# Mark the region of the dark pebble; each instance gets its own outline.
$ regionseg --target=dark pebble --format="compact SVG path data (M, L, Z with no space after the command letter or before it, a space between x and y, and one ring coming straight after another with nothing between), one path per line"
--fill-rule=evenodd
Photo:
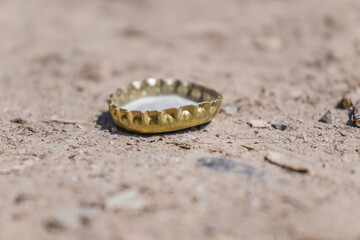
M244 162L235 161L230 159L222 158L213 158L207 157L209 158L200 158L197 163L197 166L202 167L206 167L216 171L223 172L231 172L236 174L239 175L247 177L249 179L255 177L262 177L265 173L264 169L254 166Z
M330 124L334 123L334 115L332 111L330 110L329 110L321 117L320 122L321 122L325 123Z
M289 124L288 123L287 121L280 121L280 122L273 124L272 125L273 128L284 131L285 130L287 129Z

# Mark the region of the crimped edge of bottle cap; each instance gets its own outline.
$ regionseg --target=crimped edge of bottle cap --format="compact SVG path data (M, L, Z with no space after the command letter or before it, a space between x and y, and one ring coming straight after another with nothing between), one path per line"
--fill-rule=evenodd
M211 121L218 111L222 100L222 95L214 90L198 84L169 78L148 78L142 81L136 81L131 83L126 87L119 88L112 94L108 100L109 110L113 120L116 125L128 131L140 133L157 133L175 131L207 123ZM138 111L128 110L122 107L127 103L143 97L168 95L171 94L176 95L196 101L198 104L190 105L185 105L178 108L168 108L161 111Z

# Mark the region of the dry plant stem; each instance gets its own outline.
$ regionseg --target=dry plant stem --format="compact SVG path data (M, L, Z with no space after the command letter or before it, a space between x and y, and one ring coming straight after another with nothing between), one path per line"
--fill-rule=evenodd
M354 122L357 127L360 127L360 101L359 101L355 104L352 118Z
M264 160L272 164L287 170L300 173L303 174L309 174L310 172L310 168L299 161L290 160L289 161L287 157L277 152L271 151L270 150L266 156L265 156Z
M73 120L57 119L46 119L44 120L43 121L43 122L48 123L53 123L70 124L84 124L82 125L92 126L92 123L78 120Z

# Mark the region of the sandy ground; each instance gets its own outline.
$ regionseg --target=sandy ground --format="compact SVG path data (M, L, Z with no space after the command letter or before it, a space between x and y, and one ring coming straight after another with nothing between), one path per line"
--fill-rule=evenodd
M158 0L0 0L0 239L111 239L115 240L214 239L360 239L360 129L350 125L348 111L336 107L343 94L360 85L360 2L356 0L188 0L179 1ZM106 99L116 88L149 76L181 78L214 88L224 95L222 110L210 124L175 133L144 136L127 133L114 127L107 109ZM328 124L318 121L327 110L333 111L334 121ZM285 121L289 124L285 130L275 129L270 125Z

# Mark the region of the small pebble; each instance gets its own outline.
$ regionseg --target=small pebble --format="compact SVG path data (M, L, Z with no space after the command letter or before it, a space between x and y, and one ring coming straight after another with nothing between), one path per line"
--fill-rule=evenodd
M127 189L112 196L105 200L105 208L111 210L115 211L126 210L130 210L134 211L141 210L147 206L148 204L147 202L140 194L137 189Z
M87 227L91 225L91 221L94 215L96 214L97 210L92 209L78 208L74 208L76 209L71 209L64 211L59 212L47 219L43 224L46 230L50 231L51 232L57 232L67 230L79 230Z
M21 118L17 118L10 120L11 123L22 124L26 124L27 123L26 120L25 120Z
M225 106L223 109L225 113L231 116L233 116L237 114L239 109L237 108L239 107L231 106Z
M302 133L298 135L297 134L296 139L303 139L304 142L307 142L307 137L305 133Z
M288 123L287 121L280 121L280 122L273 124L272 125L273 128L284 131L285 130L287 129L289 124Z
M329 110L321 117L320 122L324 122L325 123L330 124L334 123L334 113L330 110Z
M271 125L266 121L262 120L250 120L248 123L251 127L256 128L267 128Z
M27 194L19 194L14 200L15 204L19 204L24 202L30 198Z
M259 37L255 39L254 40L254 44L257 49L264 51L279 51L283 49L285 44L283 40L279 37L275 36L268 36L266 37Z
M326 169L330 167L329 163L324 163L323 162L322 167Z

